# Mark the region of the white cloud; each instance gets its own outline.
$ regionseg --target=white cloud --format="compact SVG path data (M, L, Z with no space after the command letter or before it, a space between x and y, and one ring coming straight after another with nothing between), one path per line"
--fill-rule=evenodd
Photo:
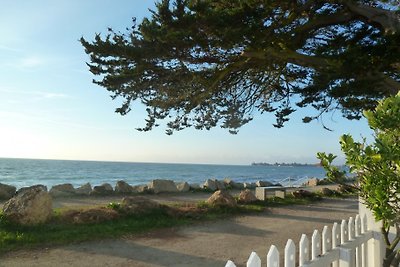
M23 68L32 68L39 67L45 65L47 60L43 58L36 56L30 56L23 58L18 62L16 63L16 67Z

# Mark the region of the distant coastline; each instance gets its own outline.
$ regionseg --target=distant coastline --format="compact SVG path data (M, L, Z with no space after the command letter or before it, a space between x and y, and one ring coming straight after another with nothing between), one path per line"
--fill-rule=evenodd
M319 167L322 166L318 163L310 164L304 163L306 164L300 163L295 163L297 162L291 163L277 163L279 162L274 163L258 162L255 162L251 163L251 166L275 166L296 167L315 167Z

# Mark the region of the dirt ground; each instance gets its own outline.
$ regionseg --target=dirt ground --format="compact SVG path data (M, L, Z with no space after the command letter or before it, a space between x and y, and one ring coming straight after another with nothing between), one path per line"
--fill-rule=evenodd
M317 229L321 231L324 225L330 226L334 223L355 215L358 209L357 199L327 199L311 205L298 205L268 209L261 214L241 216L212 222L204 222L194 225L177 228L157 230L146 234L129 236L113 240L106 240L33 250L13 252L3 255L0 261L0 266L36 266L40 267L53 266L61 267L66 266L137 266L141 267L170 266L194 266L198 267L207 266L225 266L226 261L230 259L238 266L244 266L251 252L254 251L265 261L270 245L275 244L281 252L289 238L298 243L302 233L306 234L310 237L313 230ZM86 205L96 205L120 200L119 198L97 199L67 199L55 201L55 207L66 207ZM206 198L207 194L197 193L194 194L151 196L161 202L168 202L195 201Z

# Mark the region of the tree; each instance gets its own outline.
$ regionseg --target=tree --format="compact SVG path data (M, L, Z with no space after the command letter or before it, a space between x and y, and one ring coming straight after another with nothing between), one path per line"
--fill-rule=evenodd
M375 132L375 140L373 144L369 145L357 142L349 135L343 135L340 141L341 147L346 157L346 164L350 167L350 171L357 174L358 178L358 189L361 197L368 208L373 212L374 216L377 221L382 220L382 225L381 230L386 247L386 251L383 266L399 266L400 262L400 249L394 249L400 243L400 91L396 96L390 97L383 101L381 101L374 111L365 111L364 115L367 119L370 126ZM332 163L332 155L329 156L320 154L318 155L326 162ZM396 231L396 235L393 240L389 238L389 233L392 226ZM343 173L337 177L341 178Z
M318 118L326 112L340 110L345 118L359 119L362 110L374 108L378 100L397 93L400 88L400 32L399 1L336 0L332 1L298 0L269 1L265 0L163 0L158 3L150 18L146 18L123 33L109 29L106 36L97 34L92 42L81 37L81 42L90 58L90 71L100 78L94 82L110 91L113 98L123 98L123 105L115 110L122 115L128 114L134 101L140 101L147 106L148 117L146 126L140 129L147 131L158 125L158 120L169 119L167 133L193 126L197 129L209 129L218 125L235 133L239 127L251 120L255 112L274 112L277 120L275 127L282 127L292 112L299 108L310 106L316 109L315 113L303 118L304 123Z

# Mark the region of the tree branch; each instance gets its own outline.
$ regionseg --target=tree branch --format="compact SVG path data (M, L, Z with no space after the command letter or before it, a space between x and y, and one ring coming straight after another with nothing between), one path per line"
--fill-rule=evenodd
M384 74L381 74L382 78L382 81L384 85L388 92L392 95L396 95L400 90L400 83L392 78Z
M365 5L356 4L352 1L342 1L343 5L344 5L352 12L357 15L361 17L369 23L374 23L380 26L386 34L400 34L400 17L395 12Z
M334 67L335 68L339 67L339 63L333 61L333 60L325 58L321 58L298 53L289 49L285 49L279 50L272 48L267 48L262 51L245 51L240 54L244 57L250 58L258 60L266 61L272 58L285 61L287 62L306 67L311 67L317 69L326 69Z

